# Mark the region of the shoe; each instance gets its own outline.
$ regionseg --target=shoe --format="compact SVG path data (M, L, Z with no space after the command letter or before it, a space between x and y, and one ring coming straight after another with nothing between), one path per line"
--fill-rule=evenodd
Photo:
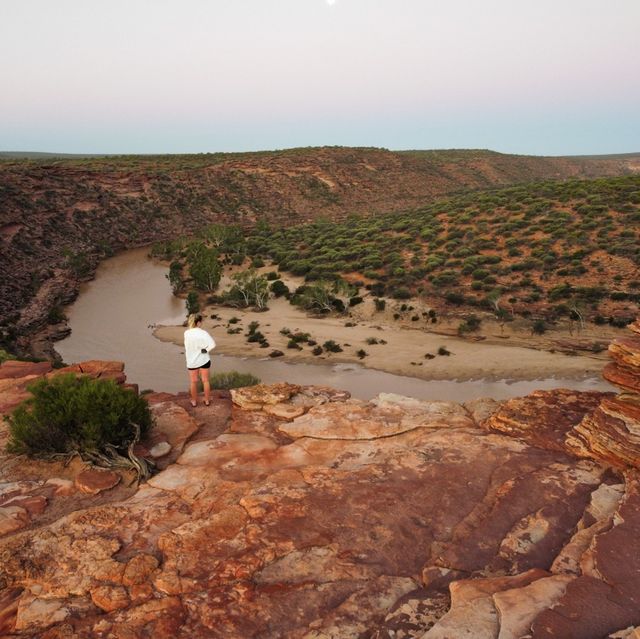
M190 402L191 406L195 408L197 406L197 402L192 400L190 400Z
M204 404L205 402L205 406L208 406L206 407L210 406L210 401L205 401Z

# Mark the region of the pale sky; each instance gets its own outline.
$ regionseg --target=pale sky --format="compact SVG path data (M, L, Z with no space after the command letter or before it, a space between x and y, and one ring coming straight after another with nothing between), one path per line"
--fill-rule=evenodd
M159 153L237 151L325 145L378 146L394 149L485 148L511 153L559 155L640 152L640 0L0 0L0 149L88 153Z

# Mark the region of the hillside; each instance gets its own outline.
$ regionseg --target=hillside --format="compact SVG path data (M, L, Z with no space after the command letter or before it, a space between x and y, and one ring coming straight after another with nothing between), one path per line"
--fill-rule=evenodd
M389 296L401 300L419 296L436 309L488 310L504 321L517 315L551 321L563 316L624 326L637 315L640 305L640 175L587 181L545 182L457 196L402 213L350 218L343 222L320 221L286 228L256 228L247 236L247 248L254 259L270 258L284 271L306 276L307 281L345 279L377 296Z
M26 353L32 346L30 336L58 322L57 307L75 296L79 280L90 278L99 260L117 251L188 233L216 220L249 226L261 218L279 227L312 220L320 216L338 220L349 214L375 215L384 212L406 210L446 194L534 180L628 174L640 171L640 155L609 158L543 158L505 155L484 151L392 152L380 149L318 148L244 154L205 154L190 156L129 156L51 160L0 160L0 272L10 275L0 280L0 323L3 341Z

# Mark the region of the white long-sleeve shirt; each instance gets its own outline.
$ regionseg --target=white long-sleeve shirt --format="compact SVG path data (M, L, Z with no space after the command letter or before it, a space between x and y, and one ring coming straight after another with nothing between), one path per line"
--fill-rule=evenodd
M187 368L198 368L206 364L210 359L209 353L216 345L214 339L203 329L196 327L197 328L187 329L184 333L184 337L185 355L187 364ZM206 349L207 352L203 353L201 349Z

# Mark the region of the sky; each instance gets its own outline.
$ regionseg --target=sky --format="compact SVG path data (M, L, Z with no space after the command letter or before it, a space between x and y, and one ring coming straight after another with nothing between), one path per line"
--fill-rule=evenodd
M178 153L257 150L322 145L373 146L394 149L483 148L510 153L545 155L603 154L640 151L640 0L0 0L0 151L47 151L70 153Z

